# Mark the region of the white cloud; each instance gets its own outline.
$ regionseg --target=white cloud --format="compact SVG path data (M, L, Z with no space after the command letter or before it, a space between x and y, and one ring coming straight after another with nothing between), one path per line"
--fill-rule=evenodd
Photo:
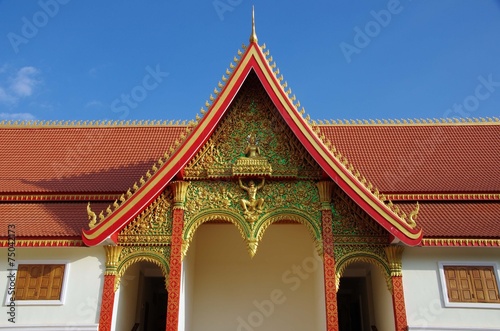
M0 113L0 120L35 120L35 116L29 113Z
M11 105L15 104L22 98L29 97L34 93L35 87L41 83L41 80L39 79L40 71L34 67L30 66L27 66L20 69L9 77L6 83L0 82L0 103ZM4 65L0 73L5 73L6 70Z
M11 84L11 89L14 93L20 97L24 97L32 95L34 87L39 83L36 77L40 71L33 67L22 67L17 73Z

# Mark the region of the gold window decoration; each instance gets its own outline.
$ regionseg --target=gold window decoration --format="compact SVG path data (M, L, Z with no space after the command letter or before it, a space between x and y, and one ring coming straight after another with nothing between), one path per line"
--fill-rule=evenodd
M493 266L456 266L448 265L444 267L443 265L449 302L468 303L500 303L499 290L497 280Z
M60 300L62 291L64 274L65 268L65 264L19 264L16 277L15 300Z

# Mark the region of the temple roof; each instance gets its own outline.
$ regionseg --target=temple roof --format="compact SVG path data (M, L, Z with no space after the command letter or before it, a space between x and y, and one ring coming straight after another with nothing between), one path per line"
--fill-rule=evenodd
M1 236L6 236L7 224L17 224L17 236L22 237L78 237L87 226L86 203L91 200L95 210L103 210L133 183L145 173L162 153L170 148L185 130L185 126L156 125L152 126L53 126L23 127L4 124L0 129L0 172L0 194ZM500 162L500 124L470 122L458 124L353 125L339 124L319 125L321 132L377 187L403 209L412 210L415 201L420 201L419 224L424 230L424 238L500 238L500 179L497 166ZM434 138L435 144L430 144L433 132L440 132L445 139ZM392 180L390 174L403 174ZM24 199L32 202L14 203ZM87 144L90 136L93 143ZM416 194L425 196L411 197Z
M40 237L73 238L83 230L83 241L89 245L100 244L131 221L155 199L203 145L213 132L251 71L257 76L281 116L302 144L329 177L369 215L395 237L408 244L420 244L423 230L426 238L483 238L500 239L499 213L500 199L500 179L497 166L500 162L500 122L497 118L486 121L389 121L372 124L366 122L315 122L303 117L304 110L299 111L300 104L280 76L264 46L258 46L253 26L252 37L248 48L236 58L222 79L226 84L219 83L199 116L188 125L168 125L157 122L130 126L107 123L67 125L59 123L44 125L32 123L0 123L0 211L4 216L0 223L19 224L17 235L23 237ZM103 211L115 200L115 206L95 228L88 229L86 206L90 200L95 212ZM405 218L414 208L417 200L420 204L417 227L410 225ZM0 235L6 236L7 226L1 226ZM471 226L471 220L478 217L480 221Z

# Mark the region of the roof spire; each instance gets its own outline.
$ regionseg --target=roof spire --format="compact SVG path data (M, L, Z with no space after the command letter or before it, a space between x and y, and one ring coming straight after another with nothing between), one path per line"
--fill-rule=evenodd
M255 31L255 25L254 10L254 6L252 6L252 32L250 38L250 43L254 43L253 42L257 43L258 40Z

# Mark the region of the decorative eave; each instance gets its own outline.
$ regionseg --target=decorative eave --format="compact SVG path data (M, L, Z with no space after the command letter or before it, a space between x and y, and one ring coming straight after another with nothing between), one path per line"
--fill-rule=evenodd
M76 238L70 239L63 237L59 238L26 238L4 239L0 238L0 247L85 247L84 242L80 239Z
M500 239L471 238L424 238L421 243L421 246L428 247L500 247Z
M197 116L197 124L187 136L170 155L165 154L166 160L159 169L154 165L154 175L149 174L148 179L132 193L129 191L126 197L122 195L121 203L115 201L115 209L112 211L91 229L83 230L82 238L86 245L92 246L100 244L109 238L116 240L116 234L157 198L176 174L180 173L185 165L198 151L208 139L225 113L250 72L254 71L276 107L290 128L315 160L323 169L327 175L367 213L396 238L408 245L418 245L422 238L422 230L417 227L412 227L389 206L385 204L384 199L369 189L353 171L352 167L348 168L317 134L309 123L309 115L305 120L301 115L304 111L299 112L300 102L293 103L296 99L295 95L291 96L291 89L287 87L287 83L281 84L282 76L278 78L279 69L273 70L276 66L271 57L267 58L269 51L264 54L265 45L261 47L256 43L256 38L250 38L251 42L239 60L235 57L236 67L232 62L229 67L235 71L226 70L229 80L223 75L222 80L228 82L224 85L219 82L218 87L222 90L214 89L216 97L210 96L210 102L206 101L207 112L202 108L201 112L203 117ZM95 221L95 215L89 208L89 213Z
M101 194L58 194L48 193L30 194L26 193L22 194L16 193L18 194L0 194L0 202L9 202L13 201L20 202L28 202L65 201L70 201L74 202L83 201L112 201L120 198L120 194L113 193Z

